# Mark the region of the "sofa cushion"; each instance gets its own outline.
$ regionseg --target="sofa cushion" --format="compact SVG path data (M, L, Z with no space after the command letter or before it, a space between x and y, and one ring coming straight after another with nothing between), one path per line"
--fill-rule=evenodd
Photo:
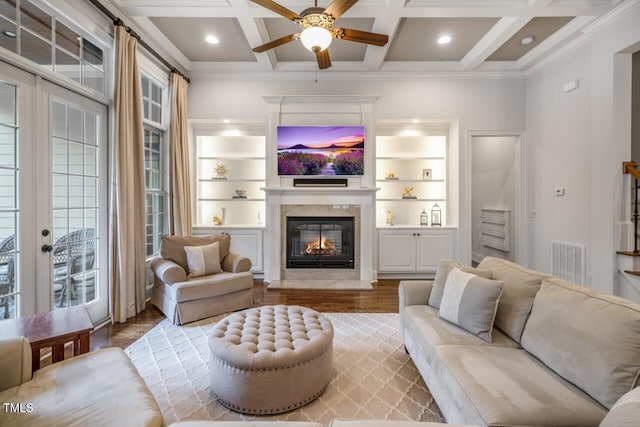
M114 426L132 426L159 427L163 425L162 415L151 392L126 354L119 348L108 348L85 354L50 365L35 372L32 380L0 393L0 402L32 403L33 412L11 413L1 413L0 424L4 426L93 426L101 427Z
M637 427L640 422L640 386L624 395L618 400L605 417L599 427Z
M190 278L203 276L222 272L222 268L220 264L219 247L220 245L218 241L211 244L198 246L184 246L189 270L189 276Z
M439 312L440 317L457 325L488 342L492 341L492 330L497 306L504 283L500 281L496 281L479 277L462 271L455 267L450 273L447 278Z
M443 345L476 345L485 346L489 345L513 348L518 348L519 345L499 330L494 328L493 335L493 342L490 344L459 327L443 320L438 317L438 310L426 305L422 306L417 305L406 307L403 312L404 335L413 342L421 356L426 358L430 362L435 353L435 347Z
M491 345L477 346L448 345L434 348L437 354L432 365L439 384L447 389L443 391L447 396L435 396L445 415L452 413L461 415L448 417L446 421L478 425L501 426L596 427L606 414L606 409L581 390L560 377L535 358L522 349L505 348Z
M486 257L478 265L478 269L491 270L493 279L504 281L503 292L499 302L495 320L495 325L517 342L520 342L523 329L533 305L533 301L543 279L551 276L535 271L526 269L519 265L504 259L490 257Z
M639 385L640 369L640 305L620 298L600 293L557 278L545 280L535 300L532 312L522 338L523 347L560 375L587 392L605 407L610 408L624 394Z
M443 293L447 277L453 268L457 268L465 272L489 279L491 279L492 275L491 271L478 269L471 267L449 259L442 259L438 266L429 298L428 303L431 307L439 308L441 303Z
M182 267L187 273L189 272L186 254L184 248L186 246L198 246L210 244L216 242L220 242L219 254L221 263L229 252L231 236L225 233L207 236L174 236L166 235L162 237L160 250L160 254L163 258L171 260Z

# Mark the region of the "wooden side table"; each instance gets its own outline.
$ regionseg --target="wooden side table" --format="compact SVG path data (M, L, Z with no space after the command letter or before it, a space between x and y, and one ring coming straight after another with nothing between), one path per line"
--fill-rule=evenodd
M73 342L73 356L89 352L90 348L90 333L93 329L93 325L84 306L78 306L51 312L0 321L0 337L5 338L23 336L30 342L32 351L32 372L40 368L40 349L52 347L52 364L64 360L64 347L66 343Z

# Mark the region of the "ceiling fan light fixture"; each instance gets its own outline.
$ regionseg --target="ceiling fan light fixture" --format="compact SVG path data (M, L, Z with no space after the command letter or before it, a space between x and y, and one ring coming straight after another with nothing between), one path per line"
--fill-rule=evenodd
M333 37L331 31L325 28L316 26L312 26L304 29L300 35L300 39L303 45L309 50L313 52L323 51L330 45Z

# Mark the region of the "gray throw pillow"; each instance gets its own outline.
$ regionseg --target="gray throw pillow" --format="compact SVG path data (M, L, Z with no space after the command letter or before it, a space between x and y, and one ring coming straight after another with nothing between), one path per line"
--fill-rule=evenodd
M440 262L437 270L428 302L429 305L435 308L439 308L441 303L446 281L449 274L453 268L457 268L465 272L473 274L483 278L492 279L492 272L488 270L483 270L474 268L449 259L442 259Z
M492 331L498 303L505 282L482 278L462 271L455 267L448 276L439 312L440 317L462 328L488 342L492 342Z

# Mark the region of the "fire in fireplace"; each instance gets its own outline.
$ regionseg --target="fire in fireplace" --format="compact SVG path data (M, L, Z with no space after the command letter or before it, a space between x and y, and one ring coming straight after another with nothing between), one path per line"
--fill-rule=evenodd
M286 264L287 268L333 268L354 269L354 217L286 217L286 235L287 243Z

